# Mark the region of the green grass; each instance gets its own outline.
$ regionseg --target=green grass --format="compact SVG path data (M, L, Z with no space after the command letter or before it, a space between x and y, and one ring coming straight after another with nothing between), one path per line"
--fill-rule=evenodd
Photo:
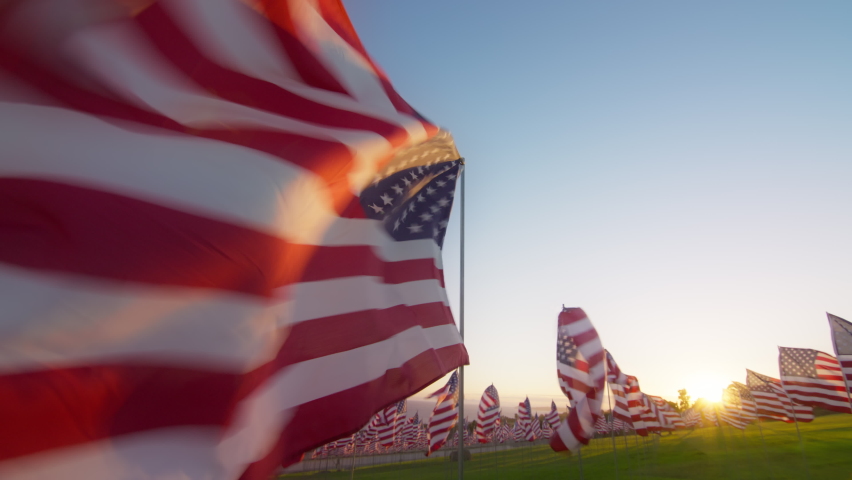
M778 422L762 423L763 440L757 425L750 425L744 433L731 427L707 428L678 432L668 436L647 438L628 436L626 448L624 437L617 437L618 478L626 480L676 479L713 480L723 479L762 480L802 479L823 480L852 480L852 415L830 415L817 418L812 424L800 424L804 447L804 459L794 426ZM570 456L553 453L547 445L535 445L497 452L475 454L472 460L465 463L465 479L580 479L580 460L577 455ZM457 464L443 459L428 459L418 461L355 469L354 478L377 479L447 480L457 478ZM611 438L595 439L582 452L583 479L588 480L617 478ZM350 470L286 475L281 478L313 480L349 479Z

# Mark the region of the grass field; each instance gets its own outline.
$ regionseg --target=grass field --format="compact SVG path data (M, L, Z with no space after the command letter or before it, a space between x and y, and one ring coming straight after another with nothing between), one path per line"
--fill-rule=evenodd
M804 447L804 457L794 426L778 422L762 423L763 440L757 425L750 425L745 432L728 427L688 430L661 437L616 437L617 449L614 456L611 438L596 439L582 451L582 461L577 455L569 456L553 453L547 445L526 446L505 451L475 454L472 460L465 463L465 479L630 479L693 479L697 480L740 479L745 480L782 479L852 480L852 415L830 415L817 418L812 424L800 424ZM355 469L354 478L377 479L447 480L457 478L457 464L443 459L427 459L418 461ZM281 478L322 480L350 478L351 472L347 471L319 472L286 475ZM618 473L614 459L616 454L618 459Z

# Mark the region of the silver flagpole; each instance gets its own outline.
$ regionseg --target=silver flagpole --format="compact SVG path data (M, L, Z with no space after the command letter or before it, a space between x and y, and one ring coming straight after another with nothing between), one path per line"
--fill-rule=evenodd
M464 232L465 222L465 181L466 175L464 158L461 158L461 191L460 214L460 300L459 323L459 331L462 342L464 339L464 313L465 309L464 300L464 273L465 263L464 259L465 247L465 236ZM464 424L464 367L463 365L459 367L459 418L457 424L466 427ZM464 432L460 427L459 432L458 459L458 477L460 480L464 478Z
M615 470L615 474L616 480L618 480L619 476L617 453L614 424L614 412L612 407L611 392L611 387L608 381L606 384L606 391L608 400L608 404L610 409L610 431L613 449Z

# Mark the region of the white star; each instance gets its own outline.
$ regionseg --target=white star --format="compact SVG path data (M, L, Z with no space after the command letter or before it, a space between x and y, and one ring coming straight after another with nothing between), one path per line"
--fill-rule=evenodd
M418 167L418 173L423 174L423 166L419 166L421 167Z
M402 212L402 216L403 222L406 219L408 211L409 210L405 209Z
M408 227L411 233L417 233L422 231L422 226L417 224L413 224L409 226Z
M383 210L383 208L375 205L376 204L372 204L368 206L373 209L375 213L384 213Z
M413 212L415 209L415 204L412 202L409 207L409 211Z
M398 219L396 219L393 230L396 231L397 231L400 225L400 220Z
M405 184L407 188L408 187L410 186L412 182L407 177L403 177L402 180Z
M393 185L391 188L394 190L397 195L402 195L402 194L404 191L405 190L401 187L397 185Z
M442 180L440 180L435 183L440 187L442 187L446 185L446 182Z
M420 193L417 197L417 201L419 202L423 202L427 199L421 194Z
M386 205L392 204L393 201L392 198L385 193L380 197L383 201L385 206Z
M424 213L419 216L424 222L429 221L433 218L433 215L427 212L425 213Z
M439 206L444 207L446 207L450 203L448 199L445 197L444 197L437 202Z
M433 237L438 237L440 233L440 232L437 228L433 228Z
M447 179L452 180L456 179L457 177L457 175L455 174L451 174L447 176Z
M434 205L430 207L430 210L434 213L436 213L440 211L440 207Z
M428 195L432 195L437 192L436 191L436 190L430 187L427 187L426 192Z
M439 222L439 224L440 228L444 229L446 228L448 224L448 220L443 220Z
M413 180L418 180L419 178L412 170L411 175Z

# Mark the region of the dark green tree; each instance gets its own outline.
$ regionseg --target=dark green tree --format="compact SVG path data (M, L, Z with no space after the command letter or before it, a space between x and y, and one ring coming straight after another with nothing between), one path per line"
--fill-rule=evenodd
M690 397L687 393L687 389L678 390L679 395L678 400L679 398L678 404L679 408L678 410L682 412L689 408L691 404L690 403Z

